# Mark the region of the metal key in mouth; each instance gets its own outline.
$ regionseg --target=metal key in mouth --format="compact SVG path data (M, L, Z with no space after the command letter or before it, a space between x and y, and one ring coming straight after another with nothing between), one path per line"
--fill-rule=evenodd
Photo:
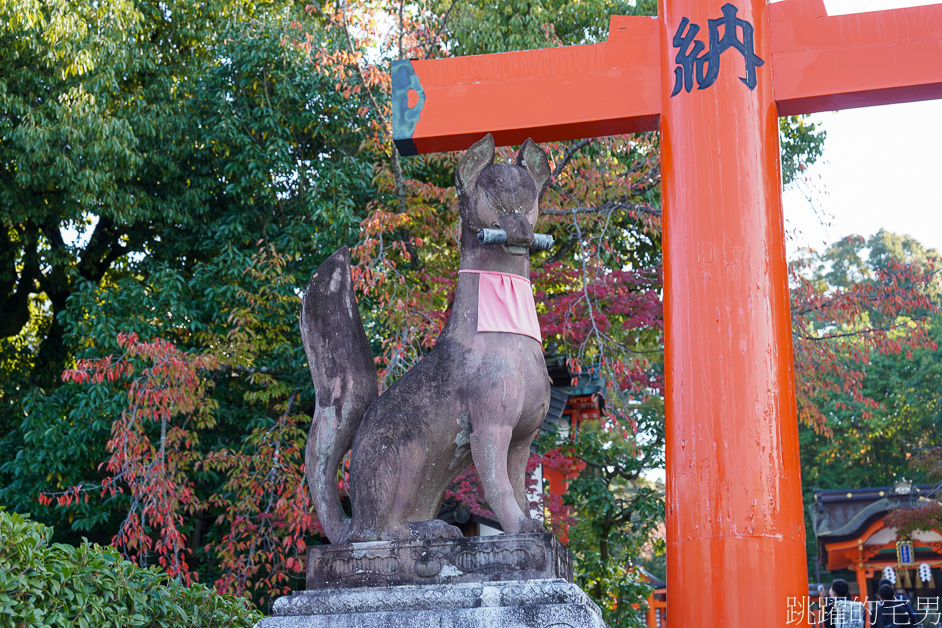
M479 243L484 244L507 245L507 235L505 229L495 229L485 228L478 232L477 236ZM532 243L529 248L533 250L550 250L554 245L554 237L548 234L534 234Z

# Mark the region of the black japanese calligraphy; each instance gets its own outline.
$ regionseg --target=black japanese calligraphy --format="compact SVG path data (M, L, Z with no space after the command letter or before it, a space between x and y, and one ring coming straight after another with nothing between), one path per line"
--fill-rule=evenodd
M676 55L675 82L671 97L677 95L682 89L688 93L692 90L695 79L699 90L705 89L713 85L719 76L721 55L730 48L737 50L743 57L745 62L745 76L739 79L751 90L755 89L757 82L756 68L763 66L765 62L754 51L754 28L752 24L737 17L738 9L728 2L721 9L724 17L708 20L708 48L703 42L696 39L701 27L684 17L681 21L671 43L679 50Z

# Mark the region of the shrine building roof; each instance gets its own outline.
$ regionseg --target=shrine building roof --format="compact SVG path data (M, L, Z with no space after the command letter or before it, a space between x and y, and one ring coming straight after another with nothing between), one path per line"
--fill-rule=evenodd
M829 556L835 548L853 543L866 545L878 529L893 530L881 525L883 518L893 510L918 507L930 499L937 499L937 485L912 485L902 481L895 486L833 490L815 490L810 515L817 542L818 556L823 566L834 562L835 556Z

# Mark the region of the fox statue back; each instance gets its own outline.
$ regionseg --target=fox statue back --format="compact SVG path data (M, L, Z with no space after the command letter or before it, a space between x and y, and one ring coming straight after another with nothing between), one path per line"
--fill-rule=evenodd
M461 220L461 261L451 316L432 350L382 395L378 395L374 362L357 308L350 272L349 250L341 248L314 272L302 303L301 332L316 391L316 407L306 450L305 468L317 515L331 543L460 537L460 530L436 519L448 484L473 462L481 479L487 500L505 532L542 532L542 523L530 518L525 491L525 471L531 443L549 408L550 388L529 280L529 249L533 247L539 200L551 174L545 153L529 139L521 148L515 164L494 164L494 139L489 135L467 150L455 174ZM338 494L337 475L342 458L352 449L349 468L352 517L346 517ZM497 232L499 244L483 243Z

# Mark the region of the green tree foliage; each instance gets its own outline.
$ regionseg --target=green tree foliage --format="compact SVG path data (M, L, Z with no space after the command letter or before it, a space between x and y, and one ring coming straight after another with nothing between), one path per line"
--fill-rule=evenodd
M437 14L441 16L443 29L446 34L445 47L448 56L462 56L570 45L594 43L607 40L610 17L614 15L654 15L657 4L653 1L605 3L600 1L544 0L521 2L494 3L478 0L460 3L443 0L435 5Z
M634 430L628 434L591 423L580 424L573 434L557 435L548 442L539 443L543 448L556 447L565 455L582 461L586 466L570 484L565 497L570 523L568 548L573 553L577 583L601 606L606 620L611 626L644 626L643 615L633 605L642 604L650 592L639 567L654 555L664 556L664 539L658 536L658 526L663 520L664 499L663 488L648 481L642 476L646 471L663 465L663 402L655 396L631 411Z
M68 298L82 282L99 283L111 267L130 253L147 251L167 223L190 220L202 198L185 171L197 152L194 121L186 110L196 88L190 68L206 62L219 26L232 6L222 2L198 5L182 2L138 2L119 1L60 3L4 2L0 7L0 175L0 338L14 337L27 329L32 343L18 358L17 367L29 375L32 385L54 383L68 359L70 347L58 316L66 310ZM30 305L41 294L42 305L31 310L42 319L31 323Z
M284 565L259 561L238 567L241 543L249 536L271 540L253 527L261 517L276 535L289 530L267 516L283 509L280 500L297 497L283 481L266 482L283 470L299 483L300 460L287 454L304 448L305 413L314 399L297 330L299 296L313 268L339 245L354 242L372 192L373 155L363 148L370 118L359 105L361 95L344 92L354 70L340 58L336 30L325 29L317 12L250 5L174 9L172 31L180 37L194 29L205 36L186 35L185 57L164 72L141 72L142 94L126 96L135 119L124 126L153 165L131 173L128 196L142 196L140 202L116 202L114 212L99 207L100 189L69 216L49 209L44 230L68 240L66 227L88 224L95 234L110 220L120 234L108 264L95 276L69 272L62 308L48 300L49 291L33 293L33 320L0 343L3 385L0 501L57 526L57 538L77 542L80 533L106 544L121 530L134 501L126 492L88 498L87 491L113 476L102 464L116 453L109 444L116 418L128 414L131 382L120 377L95 384L59 381L62 371L77 359L93 360L123 353L118 333L133 333L149 342L161 338L183 353L213 357L218 367L204 372L208 420L198 425L171 408L173 420L190 431L192 458L182 467L192 499L179 503L192 566L204 580L227 579L233 572L264 580ZM172 62L166 47L174 40L157 35L142 38L130 55ZM6 276L30 290L43 288L28 278L28 253L16 253ZM37 504L39 495L62 496L80 484L87 493L67 508ZM28 198L32 193L22 180L12 177L0 181L0 198ZM85 239L79 237L62 248L62 263L69 268L80 266ZM121 67L96 70L114 60L105 54L82 75L71 77L80 86L95 71L125 74ZM55 343L64 354L47 378L48 363L39 359L47 342ZM155 30L168 18L156 5L136 19ZM25 208L23 222L3 223L12 240L35 225ZM143 423L141 437L161 444L160 423ZM2 143L0 148L21 161L31 150ZM125 172L122 164L103 158L100 167ZM290 554L286 573L297 575L301 567ZM310 532L311 524L299 519L296 534ZM147 381L153 390L165 390L165 382ZM3 220L20 215L4 209ZM51 176L44 184L61 185ZM146 564L147 552L135 557Z
M800 428L804 483L810 487L824 489L853 488L889 485L904 476L918 482L927 480L925 473L910 467L909 461L913 455L927 448L939 446L942 432L942 407L939 400L938 387L942 377L942 359L937 348L926 347L913 350L912 360L902 354L874 355L866 369L866 379L861 393L871 399L880 400L878 406L867 410L864 405L836 395L831 396L827 425L831 437L825 437L807 425ZM930 337L936 347L942 342L942 319L935 315L931 323Z
M51 543L52 530L21 515L0 510L0 625L6 626L114 628L173 626L204 626L208 627L251 626L262 617L242 599L220 594L203 585L184 586L156 568L143 569L123 559L114 549L84 542L77 547Z
M779 119L781 154L781 164L783 184L787 187L802 179L802 173L822 155L826 132L808 115L783 117Z

